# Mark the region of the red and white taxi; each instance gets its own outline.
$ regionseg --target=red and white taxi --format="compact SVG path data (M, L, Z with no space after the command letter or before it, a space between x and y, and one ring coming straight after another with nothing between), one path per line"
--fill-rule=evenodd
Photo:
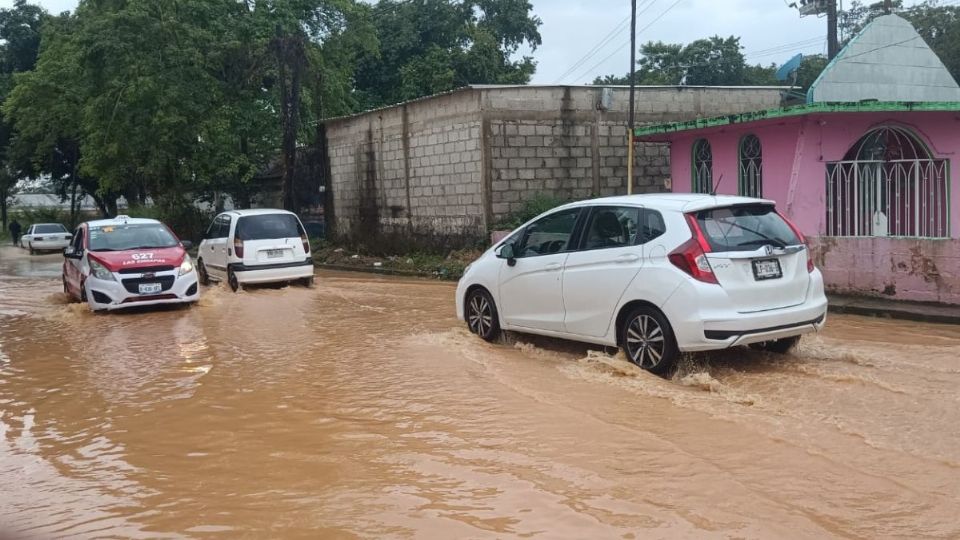
M64 250L63 278L64 292L76 299L88 303L93 311L124 309L128 307L196 302L199 298L198 279L191 260L186 251L191 245L188 241L181 242L163 223L150 219L139 219L120 216L114 219L91 221L81 224L74 233L71 245Z

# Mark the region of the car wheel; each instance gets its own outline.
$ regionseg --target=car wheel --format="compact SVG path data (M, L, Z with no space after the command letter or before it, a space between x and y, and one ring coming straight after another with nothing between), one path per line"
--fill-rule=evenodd
M210 282L208 274L202 259L198 259L197 266L198 279L199 283L204 286L208 286Z
M236 292L242 289L242 286L239 281L233 269L229 267L227 273L227 278L228 284L233 292Z
M800 336L794 336L792 337L751 344L750 348L757 350L765 351L780 354L786 354L792 351L798 344L800 340Z
M467 296L465 316L470 330L486 341L493 341L500 335L500 328L497 309L493 300L489 293L482 289L476 289Z
M656 374L664 374L673 368L679 356L679 352L672 329L665 317L658 311L650 307L640 306L631 311L620 329L621 334L620 339L622 348L630 361L643 369Z
M307 288L313 288L315 283L315 279L312 275L311 277L303 278L298 282L303 286Z
M36 253L32 246L32 243L28 243L29 254L31 255L35 255Z
M80 289L80 302L86 302L88 301L86 292L85 288L85 284L81 284Z

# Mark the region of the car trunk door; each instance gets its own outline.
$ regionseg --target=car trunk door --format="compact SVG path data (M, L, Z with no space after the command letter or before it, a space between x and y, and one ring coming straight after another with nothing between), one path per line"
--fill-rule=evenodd
M296 253L297 247L301 242L300 237L291 237L289 238L250 240L244 241L244 254L243 261L245 265L259 265L293 263L297 260Z
M279 213L275 214L261 214L241 217L238 221L235 235L243 244L243 264L250 266L256 266L294 263L303 260L306 255L303 246L304 230L297 217L292 214Z
M801 236L775 209L772 204L759 202L703 210L696 214L697 225L709 249L705 250L707 258L719 283L732 301L737 311L743 313L765 311L793 306L804 303L810 280L807 264L808 252Z
M719 283L740 313L765 311L793 306L803 303L806 298L810 277L807 267L808 250L802 244L783 248L767 246L751 251L723 252L706 254Z

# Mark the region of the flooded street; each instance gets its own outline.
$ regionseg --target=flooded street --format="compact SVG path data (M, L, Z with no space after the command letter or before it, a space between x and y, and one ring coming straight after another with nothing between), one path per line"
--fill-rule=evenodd
M777 357L741 349L688 362L671 381L657 378L583 345L518 335L493 346L471 336L453 315L453 284L345 274L318 274L316 288L262 288L234 294L224 287L207 288L194 308L96 315L61 295L58 255L33 256L6 246L0 253L0 529L30 538L498 538L519 537L560 538L960 538L960 327L832 315L824 334L805 338L795 356Z

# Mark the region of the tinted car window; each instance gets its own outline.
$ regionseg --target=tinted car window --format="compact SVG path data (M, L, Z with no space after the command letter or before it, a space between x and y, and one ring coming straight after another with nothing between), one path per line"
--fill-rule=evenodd
M774 207L766 205L750 205L715 209L699 212L696 216L702 231L713 251L717 252L738 251L752 251L764 245L783 246L800 244L800 240L786 221L775 211Z
M641 209L638 236L638 243L643 244L651 241L661 236L666 233L666 227L662 215L657 211L646 209Z
M639 208L633 207L598 207L593 209L586 231L586 237L584 245L585 250L623 247L634 245L636 238L640 213Z
M130 224L108 225L96 227L90 227L89 247L90 251L120 251L138 249L165 248L177 246L179 242L165 226L158 224Z
M38 225L34 225L33 234L47 234L62 233L66 233L67 231L63 225L57 224L42 224Z
M219 238L225 238L229 237L230 233L232 219L230 215L221 215L221 221L219 229Z
M252 216L243 216L238 219L236 230L236 237L242 240L259 240L276 239L300 237L302 232L299 221L293 214L265 214Z
M560 212L547 216L531 224L525 229L518 247L515 251L518 257L528 257L558 253L568 250L570 242L580 212L579 208Z
M222 221L222 216L217 216L212 222L205 234L205 238L210 239L215 239L220 237L220 228Z

